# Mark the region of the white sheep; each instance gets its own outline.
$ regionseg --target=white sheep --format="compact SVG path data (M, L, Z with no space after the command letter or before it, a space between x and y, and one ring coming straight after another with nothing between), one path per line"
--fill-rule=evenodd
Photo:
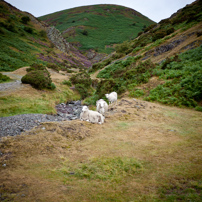
M96 102L96 107L97 111L103 115L104 117L104 115L108 110L108 105L106 101L102 99L101 99L97 101Z
M83 106L82 111L80 115L80 120L83 120L88 121L92 123L97 123L101 124L104 123L104 119L105 119L103 115L96 111L89 110L87 106Z
M105 95L109 102L109 104L116 103L117 103L117 93L116 92L112 92L109 94L105 94Z

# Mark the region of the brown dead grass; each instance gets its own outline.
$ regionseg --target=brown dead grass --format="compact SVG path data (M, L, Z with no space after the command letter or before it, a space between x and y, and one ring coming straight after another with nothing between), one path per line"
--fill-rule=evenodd
M44 123L30 131L26 132L20 136L3 138L0 144L0 150L3 154L0 158L2 163L7 165L0 168L0 180L1 184L0 189L6 199L11 199L15 201L97 201L100 195L100 201L106 201L105 196L111 199L121 197L121 201L133 200L135 196L136 201L147 201L158 196L158 191L159 187L167 183L171 183L175 184L179 179L185 179L202 177L200 173L202 166L202 157L201 136L202 132L201 117L201 113L193 111L189 109L181 109L174 107L170 107L138 100L124 98L118 101L118 105L107 113L104 125L93 124L77 120L57 123ZM68 177L64 177L58 170L69 164L77 165L83 162L87 162L91 159L98 159L101 157L107 157L112 158L117 156L133 158L137 159L143 163L143 171L127 178L119 186L115 183L96 180L79 179Z

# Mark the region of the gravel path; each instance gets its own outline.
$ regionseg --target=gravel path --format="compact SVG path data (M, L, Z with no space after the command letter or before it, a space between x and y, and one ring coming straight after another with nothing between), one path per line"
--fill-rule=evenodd
M12 116L6 117L0 117L0 139L3 137L8 136L12 136L19 135L23 132L27 130L29 130L36 126L40 125L40 123L45 122L53 122L69 120L74 120L79 118L81 112L82 106L80 101L73 101L66 104L62 103L56 106L57 111L57 115L36 114L25 114Z
M12 82L2 83L0 85L0 91L6 91L12 89L12 90L16 90L18 88L22 87L22 85L20 81L17 80Z

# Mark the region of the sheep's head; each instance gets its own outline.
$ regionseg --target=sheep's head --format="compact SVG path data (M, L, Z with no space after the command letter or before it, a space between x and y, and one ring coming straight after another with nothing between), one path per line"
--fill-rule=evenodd
M82 111L83 112L88 111L89 110L87 106L83 106Z
M106 98L110 97L109 96L109 94L105 94Z
M100 102L99 105L102 109L104 106L104 102Z

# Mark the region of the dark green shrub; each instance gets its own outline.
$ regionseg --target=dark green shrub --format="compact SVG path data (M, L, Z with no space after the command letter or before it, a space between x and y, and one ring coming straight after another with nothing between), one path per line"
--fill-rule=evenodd
M125 42L119 45L116 45L115 49L117 53L126 53L127 51L130 47L129 43L127 42Z
M104 95L113 91L115 91L116 87L116 81L113 79L106 79L101 81L100 81L98 85L96 91L97 96L98 94L98 99L103 98L106 96Z
M114 59L118 59L124 56L126 54L122 53L116 53L112 55L112 61Z
M29 66L31 67L26 69L27 72L39 70L47 70L45 66L43 64L33 63L33 64Z
M56 86L54 83L51 83L51 85L50 89L53 90L57 87Z
M170 79L163 84L151 90L149 96L145 99L152 101L156 100L165 104L168 104L178 106L196 107L198 102L199 104L202 99L202 45L200 47L187 51L179 55L179 59L177 55L172 59L167 59L162 65L163 68L159 73L160 78Z
M196 105L195 110L198 111L202 112L202 107L201 106L197 106Z
M76 84L75 87L75 89L78 91L81 96L81 99L84 99L89 96L88 91L88 90L85 85L78 83L80 84Z
M178 55L173 56L175 57L170 58L166 58L165 62L164 60L161 66L161 69L169 69L169 64L174 61L176 62L180 62L182 60L180 60Z
M170 22L171 24L170 19L164 19L160 21L159 24L163 25L164 24L170 24Z
M197 31L196 35L197 33L197 37L200 37L202 34L202 30L198 31Z
M144 91L140 89L135 89L134 91L130 92L129 96L132 97L140 97L144 95Z
M144 32L147 32L152 29L157 25L155 24L153 24L149 26L144 29Z
M5 34L5 32L0 26L0 34L3 35Z
M68 69L66 69L67 74L68 73L71 73L75 71Z
M87 88L89 88L92 83L92 81L89 75L84 71L85 72L82 72L72 76L70 79L70 81L74 84L82 84Z
M160 30L158 31L153 34L152 41L155 41L164 37L168 34L167 33L165 30Z
M59 72L59 68L56 64L52 63L48 63L46 66L49 68L50 68L56 71L57 72Z
M11 80L8 76L4 75L1 73L0 74L0 83L7 82L5 81L10 81Z
M11 24L10 24L6 26L6 29L10 31L15 33L16 32L15 25Z
M128 84L133 83L139 84L148 82L149 78L153 76L153 70L156 66L149 60L148 60L144 62L141 62L136 66L131 69L127 70L123 75L123 80L127 80L128 82Z
M172 27L166 30L166 34L169 35L175 31L176 30Z
M21 21L23 24L27 24L30 20L31 19L27 16L23 16L21 19Z
M32 34L33 33L33 29L29 27L24 27L24 30L29 33Z
M88 36L88 31L87 30L83 30L81 33L86 36Z
M72 86L72 85L71 81L67 80L65 80L61 83L68 86Z
M144 32L142 31L140 32L138 32L138 36L139 36Z
M46 70L34 70L29 72L24 76L23 76L21 80L23 84L24 83L27 84L31 84L34 88L38 89L42 89L46 88L50 89L54 86L51 86L52 80L51 80L49 72Z
M98 86L99 80L97 79L92 79L92 87L96 88Z
M48 37L47 36L46 31L43 30L42 29L39 33L40 36L44 38Z

